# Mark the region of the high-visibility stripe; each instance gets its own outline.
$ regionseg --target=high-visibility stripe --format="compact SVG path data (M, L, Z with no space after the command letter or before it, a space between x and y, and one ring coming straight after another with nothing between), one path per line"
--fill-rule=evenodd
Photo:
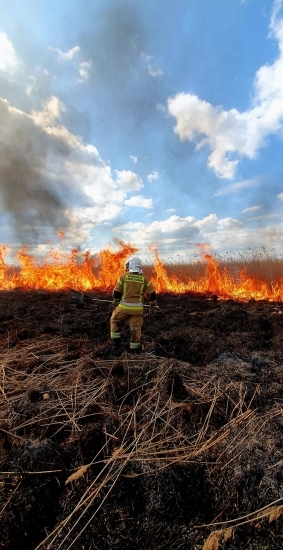
M111 332L110 337L111 335L111 339L114 339L121 338L121 332Z
M143 306L143 303L141 302L130 302L122 301L118 303L120 304L119 305L127 306L132 307L139 307L139 308Z
M134 343L135 342L130 342L130 349L139 349L140 347L140 342Z
M124 311L131 313L138 312L142 312L143 310L142 304L140 305L125 305L120 303L118 307L122 309Z

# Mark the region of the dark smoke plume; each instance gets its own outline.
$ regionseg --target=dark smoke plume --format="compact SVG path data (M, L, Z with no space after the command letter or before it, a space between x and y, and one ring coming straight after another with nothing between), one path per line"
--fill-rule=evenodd
M57 190L48 177L48 156L56 148L56 143L26 116L9 109L9 104L0 99L0 186L1 206L3 210L11 214L14 224L15 235L21 244L34 242L37 237L46 234L46 230L50 228L67 230L69 222L65 207ZM61 155L68 152L61 149Z

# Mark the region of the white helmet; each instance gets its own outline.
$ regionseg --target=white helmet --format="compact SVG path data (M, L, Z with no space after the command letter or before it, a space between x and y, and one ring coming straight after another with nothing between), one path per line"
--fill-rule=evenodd
M126 270L131 272L135 272L142 273L142 266L141 261L137 256L136 258L135 256L126 261Z

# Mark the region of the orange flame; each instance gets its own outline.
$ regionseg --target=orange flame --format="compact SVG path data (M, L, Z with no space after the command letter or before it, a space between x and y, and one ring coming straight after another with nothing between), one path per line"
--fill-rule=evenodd
M5 258L8 249L8 245L0 246L0 290L12 290L17 288L29 290L43 289L52 291L65 290L73 288L83 291L98 290L112 290L120 273L124 271L126 259L138 250L130 245L119 241L120 249L117 253L112 251L110 247L93 256L88 251L82 254L75 249L67 253L51 248L48 255L44 257L41 263L24 248L18 252L19 267L11 266L6 263ZM225 267L221 268L214 257L204 248L202 252L202 257L205 262L205 269L203 275L194 280L180 272L178 275L169 273L160 259L157 250L153 251L155 261L151 279L155 289L159 293L165 292L182 293L190 292L215 294L222 299L232 298L242 300L254 299L258 300L283 301L283 280L268 284L267 282L258 280L248 274L246 270L241 270L236 279Z

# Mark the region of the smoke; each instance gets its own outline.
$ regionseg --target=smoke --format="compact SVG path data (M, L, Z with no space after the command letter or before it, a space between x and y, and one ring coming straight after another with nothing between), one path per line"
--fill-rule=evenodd
M1 156L0 171L0 184L1 206L3 210L10 213L13 221L14 229L18 241L23 244L32 242L50 228L68 230L69 220L67 211L58 193L48 178L48 157L52 144L50 138L26 116L10 107L7 101L0 100L0 152ZM65 152L61 148L61 155Z
M90 60L92 68L90 72L89 82L91 86L95 87L95 101L94 112L99 101L99 115L103 119L108 131L113 131L113 126L117 125L127 129L137 129L144 125L146 121L158 119L156 105L160 99L160 94L163 86L162 71L154 76L145 63L144 59L148 55L151 59L151 52L146 52L146 31L140 7L138 2L133 3L123 0L117 6L117 1L106 5L104 9L99 13L95 10L89 12L89 28L84 28L84 34L78 38L85 59Z
M106 9L99 14L99 24L97 30L94 32L92 23L96 21L98 15L95 11L89 15L91 25L89 29L85 29L84 35L80 37L80 43L87 56L91 59L93 70L93 78L98 85L102 83L113 89L127 86L129 76L132 74L133 68L139 57L142 46L142 29L138 17L137 10L126 2L122 2L118 7L116 3L112 8L108 3Z

